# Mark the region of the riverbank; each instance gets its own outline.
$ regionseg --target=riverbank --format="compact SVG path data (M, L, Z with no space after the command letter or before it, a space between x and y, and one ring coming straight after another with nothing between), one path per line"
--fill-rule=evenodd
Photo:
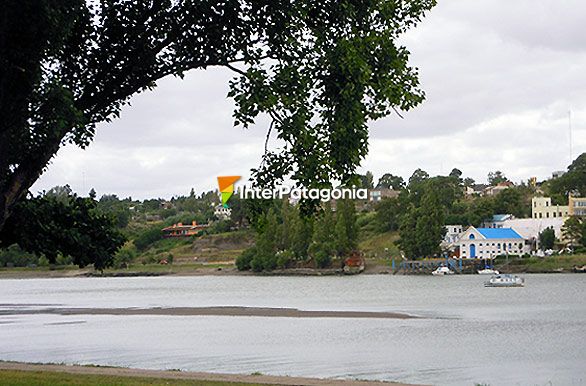
M128 268L118 269L107 269L103 273L89 268L80 269L75 266L22 268L0 268L0 279L49 278L90 277L140 277L173 275L174 276L319 276L344 275L341 269L316 269L308 268L284 269L258 273L247 271L238 271L232 261L222 261L224 262L188 264L171 264L167 265L155 264L132 264ZM508 260L504 257L498 258L494 263L496 268L503 273L573 273L575 267L581 267L586 266L586 254L578 254L544 257L512 258ZM389 261L384 259L366 259L366 270L361 274L393 274ZM404 272L401 274L411 274L411 272Z
M112 367L86 366L55 364L35 364L16 362L6 362L0 361L0 384L21 385L53 385L57 384L76 385L95 385L114 384L123 386L148 385L171 385L175 386L192 385L218 386L263 385L293 385L326 386L336 385L349 386L371 386L375 385L410 386L402 383L370 381L308 378L283 376L272 376L254 373L249 375L225 374L170 370L153 370Z

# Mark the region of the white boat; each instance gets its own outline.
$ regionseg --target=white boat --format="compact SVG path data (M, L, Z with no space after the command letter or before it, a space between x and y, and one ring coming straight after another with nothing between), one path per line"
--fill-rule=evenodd
M492 277L487 281L485 283L485 287L524 287L524 279L518 276L514 275L506 274L496 275Z
M432 272L432 275L439 276L447 275L451 275L455 273L447 267L445 266L441 266Z
M489 269L488 267L481 270L478 270L477 273L481 275L499 275L500 273L498 270L490 268Z

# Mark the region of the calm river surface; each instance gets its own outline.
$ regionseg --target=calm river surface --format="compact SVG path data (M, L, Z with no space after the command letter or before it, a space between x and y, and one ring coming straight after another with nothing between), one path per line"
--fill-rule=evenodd
M402 312L425 317L421 319L278 318L231 316L77 315L32 314L0 316L0 360L108 365L155 369L173 369L233 373L261 372L266 374L387 380L429 384L470 385L481 383L496 385L586 385L586 275L551 274L547 275L525 275L526 288L483 288L485 277L472 275L448 277L369 275L342 277L257 277L223 276L124 278L81 278L0 280L0 311L54 307L94 307L99 308L241 306L298 308L304 310L337 310Z

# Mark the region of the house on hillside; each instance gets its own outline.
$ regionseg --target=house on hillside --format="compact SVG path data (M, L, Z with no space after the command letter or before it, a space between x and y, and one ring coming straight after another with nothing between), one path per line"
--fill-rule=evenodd
M384 198L394 198L398 197L400 192L397 190L395 190L387 188L377 188L375 189L370 189L368 193L369 193L369 201L374 202L378 202L382 200Z
M476 228L471 226L459 237L458 244L461 258L470 258L489 259L501 255L509 254L522 255L530 252L530 247L522 236L514 230L510 228Z
M574 197L570 195L569 198L569 210L568 214L571 216L586 216L586 197Z
M230 219L231 213L232 212L230 208L224 207L222 204L215 206L214 210L214 214L218 219L222 220L226 220Z
M446 230L442 244L446 246L449 246L453 244L457 243L460 237L463 232L463 226L461 225L445 225L445 230Z
M206 224L197 224L195 220L191 223L193 224L185 225L181 223L173 224L172 226L166 227L162 229L163 237L167 238L174 237L188 237L196 235L200 232L209 226Z
M495 186L490 186L485 189L484 190L482 194L485 196L495 196L497 195L504 190L505 190L515 185L511 182L509 181L505 181L500 183L499 183Z
M483 229L484 228L501 228L506 227L503 225L505 221L515 218L512 214L497 214L492 216L489 220L485 220L482 224Z
M531 206L532 212L532 218L536 219L559 218L564 218L568 217L569 213L569 206L553 205L550 197L533 197Z

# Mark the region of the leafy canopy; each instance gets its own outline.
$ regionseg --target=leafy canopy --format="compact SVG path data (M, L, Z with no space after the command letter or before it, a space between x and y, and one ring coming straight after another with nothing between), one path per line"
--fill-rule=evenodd
M84 148L92 141L97 124L115 118L132 95L155 86L157 80L169 75L181 76L190 69L223 66L234 70L237 76L231 83L230 97L235 101L234 123L247 129L259 114L268 114L272 121L270 131L284 144L280 150L267 150L262 164L254 174L261 184L289 175L299 184L316 186L329 183L331 178L348 179L367 152L367 121L383 117L395 110L409 110L423 101L424 93L419 89L418 70L408 65L409 51L397 43L397 38L420 21L424 14L435 5L435 0L299 1L199 0L105 0L101 1L7 0L1 4L0 45L0 86L0 228L15 204L33 184L62 144L72 143Z

